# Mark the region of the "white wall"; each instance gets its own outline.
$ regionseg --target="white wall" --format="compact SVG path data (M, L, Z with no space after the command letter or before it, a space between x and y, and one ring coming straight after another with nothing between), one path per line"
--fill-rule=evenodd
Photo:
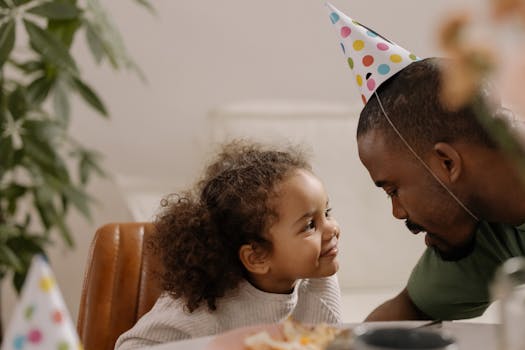
M80 62L85 79L103 96L112 116L109 121L102 119L80 102L75 103L73 133L84 143L97 149L106 155L106 168L114 174L138 180L143 185L165 193L190 185L202 165L202 158L209 150L208 112L212 109L233 102L258 99L291 99L346 104L350 109L361 104L349 70L340 51L337 39L321 0L243 0L199 1L153 0L159 16L153 17L130 0L126 1L106 1L105 5L121 30L130 52L145 73L149 83L143 85L138 78L127 73L116 74L107 67L96 68L84 43L75 46L75 56ZM479 1L444 0L440 1L333 0L333 4L351 16L423 57L439 54L436 45L436 26L443 14L460 4L476 5ZM131 220L120 190L112 181L98 180L92 185L92 195L100 200L101 206L96 211L93 223L87 224L76 217L71 218L77 241L77 251L68 253L60 244L52 254L52 263L72 314L76 317L82 277L88 246L95 228L109 221ZM366 276L368 265L383 266L386 277L389 272L389 263L380 259L375 251L366 251L367 260L348 257L342 270ZM399 254L400 259L405 259L406 237L393 236L388 242L388 249ZM380 195L371 183L359 193L363 202L369 201L368 192ZM3 294L4 306L9 313L12 307L12 292ZM388 287L401 287L406 279L399 274L397 281L388 280ZM388 218L389 210L386 196L384 206L377 209ZM413 261L407 258L404 272L406 276ZM366 232L354 232L369 240L375 239ZM372 214L369 219L371 227L376 219ZM386 242L377 242L378 248Z

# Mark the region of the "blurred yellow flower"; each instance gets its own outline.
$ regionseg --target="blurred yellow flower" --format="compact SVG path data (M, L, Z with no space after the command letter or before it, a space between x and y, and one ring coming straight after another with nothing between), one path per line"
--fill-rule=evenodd
M464 11L451 16L443 25L440 32L439 41L442 47L453 60L450 66L445 67L443 74L442 97L444 103L452 109L457 109L469 102L476 92L485 76L491 73L496 65L496 57L492 48L482 43L476 43L470 42L465 32L471 21L470 15Z
M448 51L455 50L460 46L461 36L463 31L470 22L472 18L468 12L462 12L460 13L454 14L442 25L439 36L439 40L441 47Z
M508 18L513 16L517 16L522 18L522 20L525 20L525 0L491 0L491 12L493 16L496 20L504 20Z

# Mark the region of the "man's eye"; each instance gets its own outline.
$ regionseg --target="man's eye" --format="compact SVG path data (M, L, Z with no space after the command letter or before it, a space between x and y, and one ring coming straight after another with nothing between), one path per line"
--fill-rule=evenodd
M397 189L389 191L386 192L386 193L389 198L391 198L397 196Z

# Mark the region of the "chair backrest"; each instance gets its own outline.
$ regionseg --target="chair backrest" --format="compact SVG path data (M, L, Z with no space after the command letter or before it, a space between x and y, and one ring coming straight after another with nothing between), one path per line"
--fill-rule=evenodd
M153 225L149 223L113 223L105 225L97 230L92 242L87 262L79 310L77 329L85 350L112 350L119 335L131 328L142 315L150 310L161 292L159 276L160 266L158 259L146 247L146 238L153 232Z

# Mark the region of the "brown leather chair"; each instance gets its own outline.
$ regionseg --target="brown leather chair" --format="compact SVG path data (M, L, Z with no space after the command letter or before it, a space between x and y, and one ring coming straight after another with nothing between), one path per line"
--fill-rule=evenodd
M131 328L142 315L150 310L161 292L159 277L160 265L158 261L145 246L145 239L153 232L153 225L149 223L113 223L105 225L98 229L92 242L87 262L80 304L77 329L85 350L112 350L119 335Z

